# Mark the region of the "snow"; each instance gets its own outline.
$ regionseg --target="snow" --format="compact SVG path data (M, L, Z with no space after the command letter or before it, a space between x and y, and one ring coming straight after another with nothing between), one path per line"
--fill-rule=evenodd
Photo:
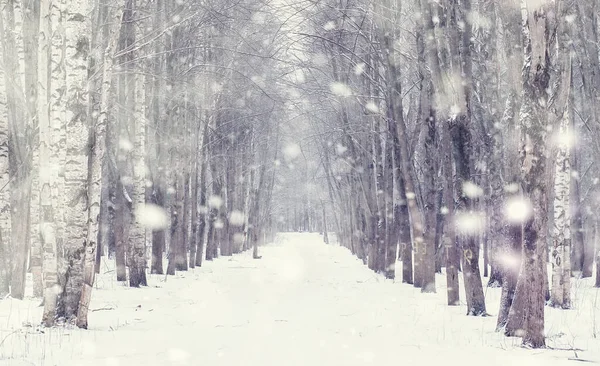
M526 222L531 216L533 212L533 208L531 203L526 197L520 196L522 197L515 197L508 199L504 206L504 214L506 219L510 222L518 224Z
M352 95L353 93L350 87L346 84L339 82L334 82L330 84L330 89L333 94L337 96L344 97L348 97Z
M217 209L221 207L223 203L223 199L219 196L215 195L211 195L208 200L208 206L212 208L216 208Z
M347 147L339 143L337 143L335 148L336 150L336 154L338 155L342 155L347 151Z
M455 226L458 231L466 235L475 235L482 232L484 228L485 221L484 216L481 212L468 211L462 212L458 211L455 216Z
M359 76L363 74L365 71L366 66L365 63L359 63L355 65L354 70L355 75Z
M590 280L573 280L573 310L546 309L547 345L557 348L582 350L531 350L520 348L520 338L507 338L494 330L497 317L466 317L463 291L461 307L446 306L445 277L437 275L437 294L421 294L419 290L398 281L387 280L371 271L346 249L336 245L325 245L318 233L278 234L274 243L260 248L262 259L254 261L250 252L230 257L223 257L188 272L178 272L176 276L149 275L149 287L137 289L127 287L115 281L114 268L110 263L104 263L92 299L89 331L67 328L38 329L42 310L37 299L0 301L0 365L87 365L91 366L124 365L164 366L169 365L306 365L317 366L394 364L407 365L529 365L533 366L578 365L572 358L600 362L600 341L594 337L600 329L600 320L596 320L598 289L594 289ZM485 288L488 312L494 314L499 307L500 289Z
M335 22L331 21L330 21L326 23L325 24L323 27L326 31L332 30L336 28L336 26Z
M556 146L563 149L570 149L577 145L578 139L577 135L569 128L560 128L553 136L553 141Z
M282 152L286 161L291 161L295 159L300 155L302 151L300 146L296 143L289 143L284 147Z
M136 208L136 216L138 220L143 226L149 230L161 230L166 228L170 226L170 219L168 215L162 207L152 204L147 203L140 205Z
M465 196L472 199L477 198L482 196L484 192L483 188L480 187L474 183L469 181L465 181L463 185L462 189Z
M375 114L379 113L379 107L373 102L371 101L365 104L365 109L370 112Z
M243 226L245 222L245 215L242 211L236 210L234 210L230 213L229 218L229 223L234 226Z

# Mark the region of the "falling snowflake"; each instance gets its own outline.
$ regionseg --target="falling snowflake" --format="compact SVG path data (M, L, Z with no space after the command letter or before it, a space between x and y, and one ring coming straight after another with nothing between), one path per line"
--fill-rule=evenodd
M138 221L142 226L150 230L163 230L169 226L169 217L163 208L159 206L152 204L146 203L148 204L142 204L138 206L135 213Z
M221 207L223 203L223 199L219 196L215 195L211 195L208 200L208 206L212 208L217 208L217 209Z
M124 151L127 152L132 151L134 147L134 146L128 139L124 138L120 138L119 141L119 148Z
M504 207L504 213L506 218L509 222L516 223L523 223L530 218L533 212L533 209L530 201L524 197L516 197L508 199Z
M514 271L518 271L521 261L519 256L506 253L505 253L498 256L498 260L504 267L505 268L509 268L513 270Z
M461 108L457 105L455 104L450 107L450 117L453 119L457 118L457 117L461 112Z
M570 129L565 129L561 128L554 136L554 141L557 146L561 148L568 149L572 148L577 143L577 137L575 133Z
M462 189L465 196L472 199L477 198L483 195L484 192L482 188L473 183L473 182L468 181L463 183Z
M326 31L332 30L336 28L336 26L335 22L331 21L330 21L326 23L325 24L323 27Z
M245 222L245 216L243 212L236 210L235 210L230 213L229 218L229 224L233 226L243 226Z
M347 150L347 148L341 144L337 143L339 144L336 144L336 154L339 155L343 155Z
M355 75L359 76L363 74L365 71L366 66L365 63L359 63L354 67L354 71Z
M460 232L467 235L474 235L479 233L483 231L484 226L484 222L483 215L478 212L471 212L460 212L456 214L455 221L456 229Z
M373 113L379 113L379 109L377 105L373 102L369 102L365 105L365 109L370 112Z
M299 145L295 143L290 143L285 146L283 150L284 157L287 161L291 161L297 158L301 153L301 149Z
M519 190L519 184L517 183L510 183L504 186L504 191L508 193L517 193Z
M330 84L330 91L335 95L342 97L348 97L352 95L352 91L349 87L349 86L343 83L339 82L334 82Z

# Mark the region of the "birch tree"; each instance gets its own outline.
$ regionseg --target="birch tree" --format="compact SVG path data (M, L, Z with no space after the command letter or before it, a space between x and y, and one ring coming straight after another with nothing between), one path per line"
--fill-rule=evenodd
M10 71L7 67L8 52L6 36L7 30L5 24L6 12L5 7L7 6L6 1L1 1L0 6L1 10L0 15L0 50L1 54L0 65L0 296L4 296L9 293L11 269L12 264L10 259L11 245L11 238L10 231L11 227L10 190L10 169L9 144L10 130L9 113L10 115L9 93L11 93L11 82L8 75Z
M89 36L91 27L90 13L91 9L89 0L78 0L72 2L64 8L61 15L65 20L65 38L66 108L66 144L65 187L65 212L66 220L64 246L65 258L68 265L64 293L63 305L64 317L68 320L76 318L83 285L83 265L87 232L87 210L90 200L87 189L89 147L88 92L88 66L90 47L90 40Z

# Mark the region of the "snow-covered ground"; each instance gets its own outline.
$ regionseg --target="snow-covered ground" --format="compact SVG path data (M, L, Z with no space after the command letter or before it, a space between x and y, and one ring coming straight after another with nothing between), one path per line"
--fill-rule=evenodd
M37 325L42 315L38 300L28 299L24 301L8 299L0 301L0 365L96 365L101 366L132 365L200 365L321 366L386 364L411 365L545 365L577 365L582 360L600 362L600 306L597 302L598 292L589 280L573 281L574 309L565 311L546 308L548 345L562 350L529 350L519 347L520 341L494 332L496 317L466 317L465 306L449 307L445 304L445 277L438 275L438 294L424 294L410 286L375 275L345 249L334 245L325 245L318 234L279 234L274 244L261 248L262 259L254 261L249 253L207 262L204 266L176 276L150 276L150 287L132 290L116 282L110 267L105 265L92 300L89 331L68 328L40 329ZM498 310L500 289L486 289L488 312L495 315Z

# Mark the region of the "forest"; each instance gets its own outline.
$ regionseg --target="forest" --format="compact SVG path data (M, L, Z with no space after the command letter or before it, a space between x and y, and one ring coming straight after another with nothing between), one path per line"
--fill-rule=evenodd
M269 265L268 248L284 232L318 233L327 246L341 246L386 283L399 283L425 293L444 292L445 306L456 307L467 317L495 317L496 333L517 338L528 348L547 347L546 314L552 308L575 311L574 290L582 282L600 288L600 225L600 82L599 3L589 0L0 0L0 316L3 302L35 299L41 309L40 329L94 327L88 320L106 262L110 264L110 276L122 286L140 288L139 302L154 278L164 280L249 253L253 266ZM499 307L486 305L487 290L499 289Z

